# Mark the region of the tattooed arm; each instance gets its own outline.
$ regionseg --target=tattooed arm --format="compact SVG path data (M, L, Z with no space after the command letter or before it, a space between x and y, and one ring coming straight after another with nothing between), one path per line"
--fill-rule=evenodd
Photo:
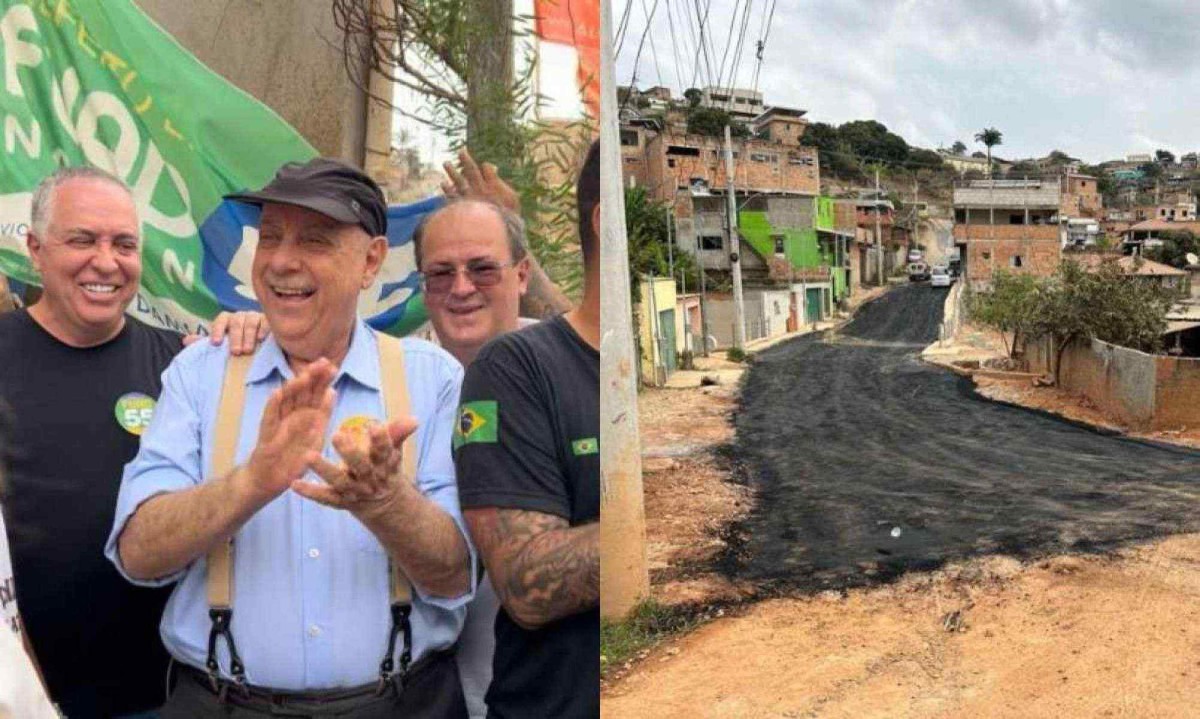
M590 609L599 603L599 523L570 527L565 519L541 512L489 507L465 510L464 516L499 599L514 622L526 629L536 629L558 619Z

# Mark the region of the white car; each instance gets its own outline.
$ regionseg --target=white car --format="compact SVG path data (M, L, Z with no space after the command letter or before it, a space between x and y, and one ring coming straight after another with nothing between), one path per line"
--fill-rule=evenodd
M908 251L907 258L907 262L917 262L922 260L923 256L922 251L917 248L913 248Z
M947 269L943 267L935 267L932 271L930 277L930 283L932 287L949 287L953 281Z

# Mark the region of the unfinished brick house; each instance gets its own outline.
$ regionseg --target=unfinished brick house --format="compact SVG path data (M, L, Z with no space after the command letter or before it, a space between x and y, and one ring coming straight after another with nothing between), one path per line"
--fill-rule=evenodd
M1084 221L1097 224L1102 212L1101 200L1093 176L1066 174L1056 178L1023 180L978 180L954 189L955 224L953 230L954 241L963 259L963 274L973 287L987 286L997 270L1048 276L1053 273L1061 260L1064 247Z

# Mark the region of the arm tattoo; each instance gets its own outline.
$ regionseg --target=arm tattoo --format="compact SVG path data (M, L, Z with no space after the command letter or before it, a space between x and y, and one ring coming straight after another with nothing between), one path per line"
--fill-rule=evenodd
M557 516L534 511L487 508L467 511L466 517L472 536L480 550L498 596L515 622L527 629L537 628L557 619L587 610L597 605L599 600L599 523L569 527L567 521Z

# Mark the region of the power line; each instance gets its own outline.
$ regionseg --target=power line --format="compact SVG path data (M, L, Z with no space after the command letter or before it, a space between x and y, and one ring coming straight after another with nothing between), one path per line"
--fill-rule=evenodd
M664 85L658 58L654 38L654 34L650 34L649 38L659 86ZM651 15L646 12L646 0L642 0L642 4L644 15L647 15L647 28L649 29L651 22Z
M750 15L751 3L748 2L744 11L737 45L734 52L733 64L729 80L729 85L731 90L735 83L742 56L743 48Z
M766 41L770 31L775 8L775 0L772 0L769 15L765 15L765 21L762 27L756 50L757 62L754 74L753 87L754 91L757 92L759 77L763 61Z
M633 65L633 69L632 78L630 84L630 91L626 93L625 99L621 104L619 111L624 109L632 95L636 85L636 81L641 55L646 39L651 27L653 18L657 8L659 0L655 0L647 20L646 24L639 42Z
M680 70L682 66L680 59L676 38L675 27L671 10L671 0L667 0L666 6L673 54L675 63L673 76L679 92L681 96L684 89L680 80Z
M713 78L711 57L711 36L706 42L705 27L711 6L711 0L706 0L702 17L699 5L700 0L694 0L695 4L696 17L698 21L699 35L699 41L698 54L703 54L704 65L709 86L713 86ZM693 76L693 84L700 67L699 62L701 58L697 56L696 71Z
M727 60L732 43L733 32L737 24L736 17L742 0L736 0L732 15L732 21L730 22L729 33L727 36L724 53L720 62L717 80L717 86L721 88Z
M625 10L619 23L616 34L616 48L614 58L619 57L622 49L627 29L633 3L633 0L628 0Z

